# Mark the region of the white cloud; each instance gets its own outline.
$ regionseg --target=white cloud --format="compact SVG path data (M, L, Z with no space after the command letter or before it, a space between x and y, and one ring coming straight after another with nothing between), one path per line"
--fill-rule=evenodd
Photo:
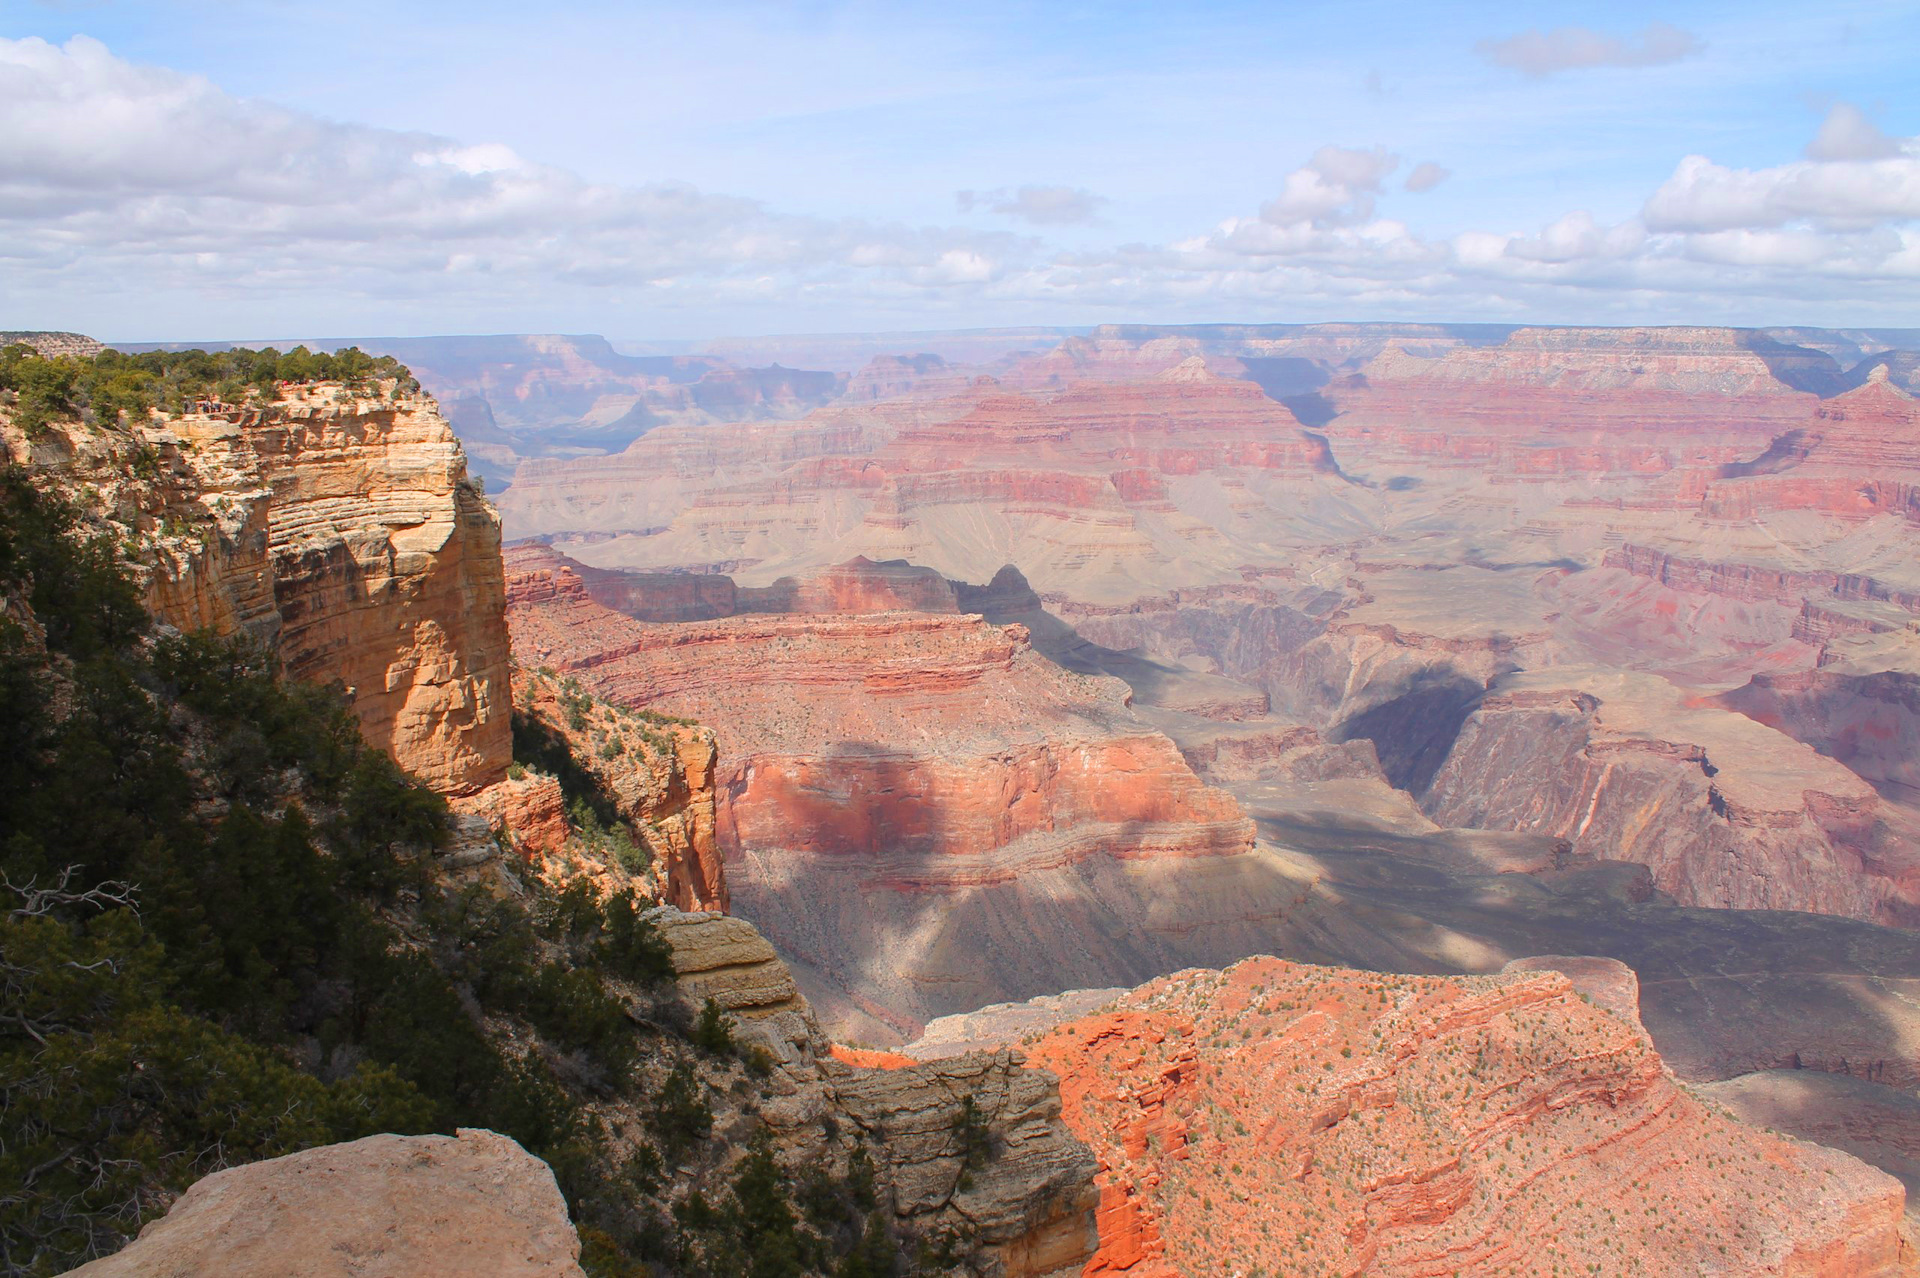
M1493 63L1537 78L1571 70L1611 67L1630 68L1670 64L1702 51L1705 46L1696 36L1664 22L1654 21L1632 36L1621 38L1574 25L1546 31L1531 29L1501 40L1481 40L1475 49Z
M1818 133L1805 152L1807 159L1819 161L1888 159L1902 155L1902 149L1898 141L1886 134L1855 105L1839 101L1831 107Z
M1011 191L1005 188L982 192L963 190L956 193L956 204L961 212L982 209L1037 225L1083 225L1097 223L1099 210L1110 201L1085 189L1062 186L1039 186L1025 185Z
M1432 161L1418 163L1408 175L1403 184L1405 190L1414 193L1421 193L1431 190L1439 185L1452 175L1450 170Z
M87 37L58 46L34 39L0 41L0 249L17 284L23 271L57 272L68 287L144 278L160 286L321 287L387 297L461 288L507 296L530 281L665 290L693 281L782 279L790 286L884 274L905 285L977 280L997 256L1016 247L1008 235L928 230L780 214L755 201L668 183L631 187L592 183L568 171L527 161L507 147L328 121L266 103L232 98L201 77L128 63Z
M1797 222L1820 223L1839 229L1920 218L1920 156L1875 160L1799 161L1758 170L1728 168L1696 154L1683 159L1672 176L1648 199L1643 214L1649 227L1663 231L1698 232L1782 227Z
M1370 219L1384 180L1399 164L1401 158L1381 148L1359 150L1328 145L1319 148L1305 165L1286 176L1281 194L1261 208L1262 219L1280 227L1349 225Z

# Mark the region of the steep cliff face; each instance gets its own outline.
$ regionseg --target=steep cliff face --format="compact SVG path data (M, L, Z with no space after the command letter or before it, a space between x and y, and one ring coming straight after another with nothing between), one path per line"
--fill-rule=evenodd
M1778 732L1714 706L1689 706L1672 686L1655 677L1568 669L1508 676L1474 707L1420 800L1434 820L1453 826L1534 831L1565 839L1582 855L1647 864L1656 885L1685 904L1756 909L1809 909L1903 926L1920 917L1920 871L1909 821L1855 772Z
M1179 972L1027 1041L1030 1058L1060 1074L1066 1121L1100 1160L1100 1250L1085 1272L1147 1278L1218 1272L1528 1275L1558 1272L1890 1275L1909 1272L1916 1258L1900 1232L1905 1193L1896 1180L1838 1152L1742 1127L1691 1098L1666 1071L1637 1020L1589 1005L1558 972L1467 978L1387 976L1254 958L1221 972Z
M1906 669L1874 670L1862 673L1836 668L1754 677L1748 684L1719 695L1717 703L1787 734L1839 762L1887 794L1911 799L1920 795L1920 671Z
M554 564L546 597L517 588L510 619L522 658L574 674L620 706L658 708L715 725L721 741L721 842L727 849L772 848L861 859L879 881L900 890L1002 880L1033 864L1063 864L1097 852L1121 856L1205 855L1246 850L1253 832L1230 798L1199 783L1169 741L1128 714L1123 684L1070 674L1033 652L1021 627L996 627L970 615L904 612L758 614L652 628L594 606L565 564ZM553 561L543 552L515 553L516 581L540 575L521 565Z
M366 736L432 787L451 795L468 795L503 779L512 749L498 518L467 475L460 445L430 399L401 392L390 382L362 392L332 383L289 385L265 408L203 403L182 416L134 421L122 428L59 427L34 442L8 432L12 453L67 490L138 546L148 606L158 618L183 629L246 631L277 648L290 677L344 683Z
M1298 903L1300 884L1257 852L1253 827L1230 795L1201 781L1168 738L1131 711L1120 681L1066 671L1036 651L1024 627L957 612L748 612L696 622L643 624L594 604L576 573L546 548L514 548L511 626L521 661L576 680L618 706L684 715L713 726L719 743L716 820L731 908L755 921L797 966L835 1031L875 1042L911 1037L925 1018L1045 990L1067 969L1073 984L1140 978L1256 944L1263 927ZM893 565L856 565L785 593L793 600L855 607L930 596L927 576Z

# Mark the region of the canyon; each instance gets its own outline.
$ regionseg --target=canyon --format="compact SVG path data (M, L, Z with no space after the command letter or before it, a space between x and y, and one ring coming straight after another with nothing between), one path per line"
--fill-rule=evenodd
M1870 334L1332 325L1101 330L967 360L907 350L662 421L525 455L493 512L435 402L402 383L283 385L272 399L29 434L0 419L9 453L125 549L149 611L171 627L253 635L297 678L341 684L365 737L453 803L454 838L433 863L453 887L531 901L561 882L647 901L678 993L627 1004L640 1034L724 1013L738 1054L698 1066L719 1134L675 1169L667 1195L722 1194L753 1127L789 1167L843 1167L870 1146L893 1225L909 1236L965 1233L970 1272L1021 1277L1218 1271L1530 1274L1572 1270L1887 1276L1920 1270L1908 1204L1920 1070L1920 698L1920 409ZM217 1176L111 1264L195 1245ZM580 1252L543 1203L537 1272L571 1272ZM679 354L682 387L720 367ZM642 1120L610 1103L600 1111L623 1134ZM641 1066L660 1086L671 1051Z
M835 1033L897 1050L941 1018L1081 987L1129 986L1184 967L1223 969L1250 955L1386 971L1491 975L1534 954L1605 955L1638 971L1645 1029L1678 1078L1760 1098L1783 1069L1839 1080L1795 1095L1793 1132L1847 1132L1849 1107L1897 1114L1920 1076L1908 995L1920 987L1920 818L1911 773L1912 676L1920 657L1920 415L1893 332L1323 325L1101 329L981 362L901 356L807 419L658 429L604 459L529 461L499 501L513 558L536 555L626 621L542 622L540 651L615 701L662 705L798 753L876 752L897 761L887 778L804 775L776 822L724 824L719 843L738 911L767 929ZM1031 682L983 694L979 667L1002 662L1012 626L1029 652L1099 688L1117 679L1128 733L1163 737L1202 788L1227 795L1255 828L1250 848L1204 855L1116 838L1070 865L1022 864L1011 839L995 851L997 882L915 876L840 857L979 850L978 835L909 820L949 729L916 740L919 722L1001 727L1053 722L1059 695ZM1019 790L990 785L966 798L966 827L985 828L982 806L1017 821ZM754 657L676 689L656 668L676 646L715 670ZM918 684L912 721L876 722L897 675ZM819 634L775 686L746 669ZM995 652L961 656L957 617ZM1857 1144L1885 1168L1906 1171L1897 1148ZM818 831L782 848L774 829Z

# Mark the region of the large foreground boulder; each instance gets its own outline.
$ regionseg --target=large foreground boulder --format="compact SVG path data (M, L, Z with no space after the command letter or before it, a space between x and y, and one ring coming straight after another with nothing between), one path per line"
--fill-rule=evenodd
M579 1243L551 1170L509 1138L486 1130L461 1129L456 1137L379 1135L223 1170L196 1182L162 1219L151 1223L125 1250L72 1271L87 1278L464 1278L580 1278Z

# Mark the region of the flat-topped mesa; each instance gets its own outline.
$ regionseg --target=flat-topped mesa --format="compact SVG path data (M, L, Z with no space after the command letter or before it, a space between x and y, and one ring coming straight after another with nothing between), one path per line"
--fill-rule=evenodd
M1136 466L1159 475L1188 475L1220 469L1246 467L1302 473L1331 473L1336 469L1325 441L1307 433L1290 409L1266 396L1255 383L1216 375L1208 361L1193 355L1145 380L1079 384L1051 397L1022 394L990 395L964 416L903 429L884 452L894 473L997 468L1017 459L1032 471L1104 473Z
M1735 462L1742 446L1755 453L1771 439L1809 422L1819 405L1818 394L1840 390L1843 377L1829 355L1772 341L1760 333L1730 329L1521 329L1496 345L1459 345L1431 356L1391 345L1350 376L1336 378L1324 391L1339 413L1327 429L1339 447L1377 451L1382 457L1476 463L1497 473L1646 475Z
M1092 1147L1100 1166L1099 1250L1084 1273L1149 1278L1233 1272L1376 1274L1388 1278L1639 1271L1791 1276L1908 1274L1916 1258L1901 1229L1905 1196L1899 1182L1843 1153L1739 1125L1680 1089L1625 1003L1625 983L1579 958L1574 982L1554 970L1475 977L1396 976L1251 958L1222 971L1184 971L1143 986L1099 1010L1025 1037L1028 1058L1060 1075L1066 1124ZM1620 1012L1583 1002L1579 983L1598 977Z
M327 382L282 385L272 403L239 407L203 399L177 418L152 417L113 428L60 427L13 451L70 488L83 507L120 526L142 547L140 574L150 612L183 630L247 631L276 648L290 677L345 684L366 737L433 788L451 795L469 795L502 779L511 758L510 711L498 516L468 477L461 447L430 397L406 392L390 381L357 387Z
M1780 396L1840 388L1842 372L1830 355L1807 348L1787 345L1756 331L1707 327L1662 328L1521 328L1496 345L1458 346L1433 359L1393 345L1362 367L1361 375L1370 383L1415 379L1434 384L1458 383L1486 386L1551 388L1569 391L1643 391L1731 397Z

